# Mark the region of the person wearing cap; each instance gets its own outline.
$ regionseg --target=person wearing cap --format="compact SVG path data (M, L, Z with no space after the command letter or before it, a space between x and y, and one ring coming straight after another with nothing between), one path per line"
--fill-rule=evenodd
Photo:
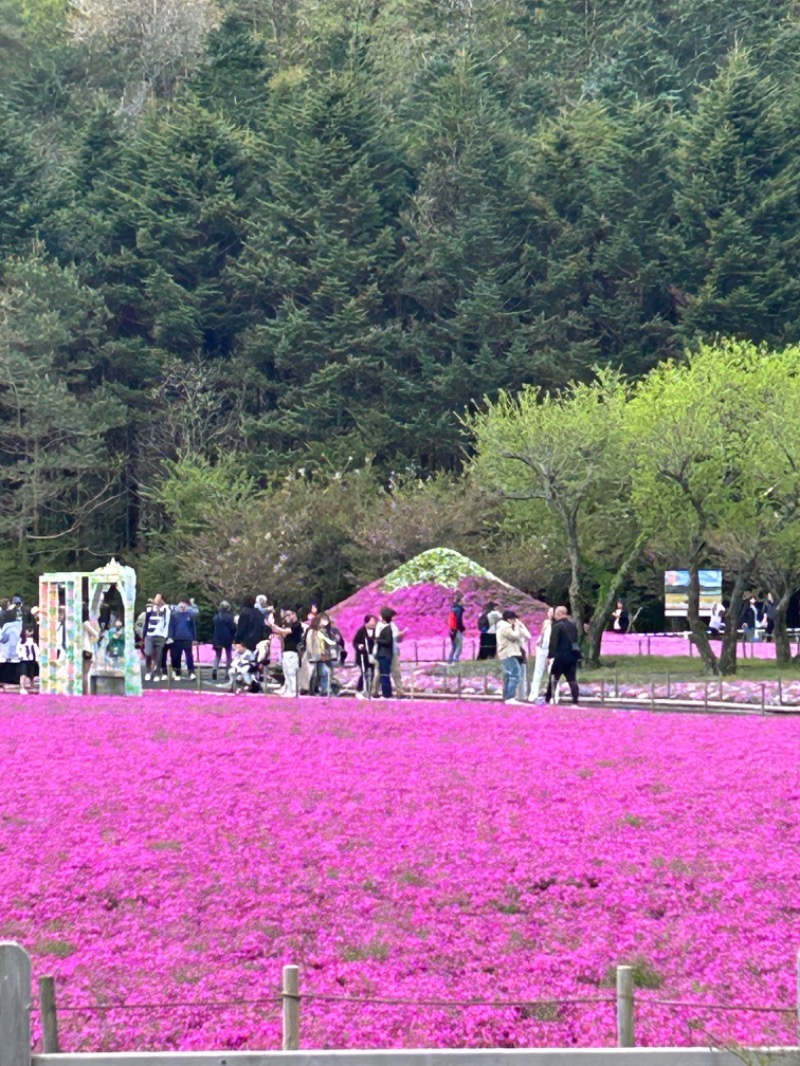
M514 610L506 610L497 626L497 655L501 662L503 674L503 701L507 704L518 704L522 702L515 698L521 678L522 664L526 658L526 651L531 635L526 626L518 618Z

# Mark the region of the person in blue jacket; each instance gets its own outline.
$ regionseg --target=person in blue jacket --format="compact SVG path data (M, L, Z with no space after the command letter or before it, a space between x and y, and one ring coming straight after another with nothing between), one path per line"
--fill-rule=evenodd
M212 672L212 680L216 680L223 650L226 656L226 672L230 673L232 658L232 648L236 631L236 625L231 610L231 606L228 601L224 600L219 603L219 608L212 619L212 645L214 652L214 658Z
M179 599L176 609L171 610L168 634L168 641L171 646L171 659L174 676L180 679L181 655L185 656L189 680L195 680L193 653L193 644L197 641L196 612L192 611L189 599L186 595Z

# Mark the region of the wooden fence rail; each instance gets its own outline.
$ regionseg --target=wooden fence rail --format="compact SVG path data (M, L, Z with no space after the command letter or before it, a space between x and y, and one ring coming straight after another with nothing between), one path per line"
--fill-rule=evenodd
M634 1024L635 1012L634 971L629 965L617 967L616 997L602 997L602 1001L616 1006L618 1049L530 1049L462 1051L433 1050L415 1051L300 1052L300 1008L303 999L362 1001L357 997L301 993L298 966L284 966L281 996L274 999L282 1004L282 1052L183 1052L61 1054L59 1045L54 978L42 977L39 981L39 1006L44 1054L32 1054L31 1025L31 962L26 950L16 943L0 941L0 1066L288 1066L290 1058L293 1066L502 1066L743 1066L800 1066L800 1048L771 1048L726 1050L699 1048L636 1048ZM476 1005L484 1001L396 1000L365 996L363 1002L455 1006ZM719 1010L753 1010L795 1014L794 1009L775 1007L747 1007L739 1005L716 1005ZM589 999L566 999L552 1002L582 1004ZM800 962L798 958L798 1016L800 1020ZM499 1007L513 1005L503 1001L493 1004ZM115 1009L99 1005L85 1009ZM694 1007L709 1006L701 1004L681 1004Z

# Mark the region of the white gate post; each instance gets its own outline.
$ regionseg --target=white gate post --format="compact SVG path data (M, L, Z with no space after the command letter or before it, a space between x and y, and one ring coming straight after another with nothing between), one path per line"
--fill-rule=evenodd
M0 941L0 1066L31 1066L31 963L27 952L19 945L10 941Z

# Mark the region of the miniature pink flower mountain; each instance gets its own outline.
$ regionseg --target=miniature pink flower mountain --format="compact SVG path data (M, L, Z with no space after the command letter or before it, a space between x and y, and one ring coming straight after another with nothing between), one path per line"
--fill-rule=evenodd
M456 588L464 592L465 622L467 633L477 637L478 620L488 602L494 602L499 610L514 609L533 633L538 632L546 605L510 585L473 561L451 549L437 548L422 553L382 578L366 586L331 609L330 613L348 640L362 624L366 613L377 613L382 606L389 606L397 612L396 622L410 640L442 639L446 637L448 616Z

